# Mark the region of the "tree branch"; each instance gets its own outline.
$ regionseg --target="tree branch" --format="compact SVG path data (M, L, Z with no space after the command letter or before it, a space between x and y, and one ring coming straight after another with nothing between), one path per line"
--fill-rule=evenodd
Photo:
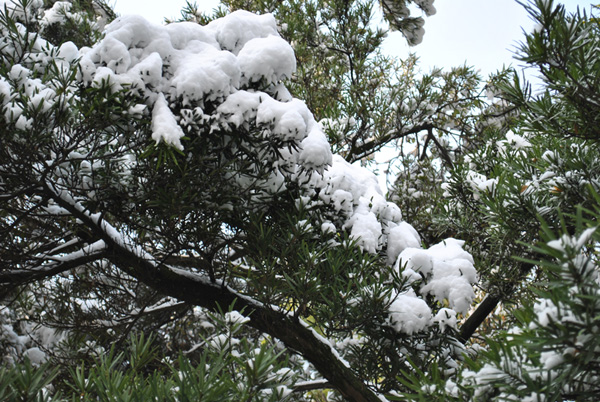
M457 338L465 345L479 327L492 313L503 298L513 293L516 285L511 285L508 291L496 293L488 293L477 307L475 311L468 317L461 327ZM524 263L519 270L520 277L523 277L530 272L534 265L530 263Z
M12 286L17 286L23 283L42 279L62 273L89 263L103 258L107 255L102 251L96 252L87 254L83 254L77 258L67 259L60 261L54 261L45 265L40 265L34 268L28 269L17 269L0 272L0 284L9 284Z
M376 152L391 141L397 139L405 137L411 134L415 134L425 130L431 130L434 126L430 123L423 123L425 124L416 125L405 131L399 130L384 135L358 146L353 146L348 153L345 158L350 163L354 162L366 156L368 156Z
M57 191L51 184L46 183L47 190L52 192L56 202L76 217L94 233L103 239L108 249L108 259L120 269L161 293L174 297L182 301L216 311L231 307L250 319L249 325L280 340L290 349L300 354L306 359L349 401L366 402L381 402L376 394L365 385L341 359L329 343L301 321L294 317L276 310L278 307L270 307L234 291L223 283L211 281L208 277L165 265L156 260L149 254L132 244L107 222L87 211L68 194Z
M293 392L305 392L315 390L331 388L333 386L326 380L316 380L314 381L308 381L300 382L296 383L293 387Z
M477 329L494 310L502 299L498 295L487 294L474 312L470 315L461 327L457 338L464 344L466 344Z

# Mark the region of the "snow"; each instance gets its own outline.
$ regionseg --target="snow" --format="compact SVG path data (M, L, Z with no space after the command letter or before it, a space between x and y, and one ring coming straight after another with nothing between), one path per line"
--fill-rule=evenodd
M427 251L432 258L433 265L431 278L421 289L421 294L430 294L434 296L436 300L441 302L445 299L448 300L449 306L456 311L463 314L467 312L473 299L475 296L472 285L477 281L477 274L473 264L473 259L470 254L463 250L462 246L465 242L450 238L429 248Z
M230 324L243 324L251 320L249 318L242 315L239 312L235 311L231 311L226 313L225 314L225 321Z
M541 353L540 360L545 370L549 370L553 369L560 365L565 360L563 356L554 351L545 351Z
M23 353L23 356L29 359L33 366L38 366L46 362L47 358L46 353L41 350L41 349L37 347L33 347L28 349Z
M238 10L224 17L208 23L207 28L213 31L216 40L223 49L231 52L236 55L244 46L250 40L256 38L263 38L271 35L278 36L277 25L275 18L270 14L257 15L243 10Z
M521 136L516 134L513 132L509 130L505 135L507 143L514 147L518 149L524 148L531 147L531 143Z
M351 238L356 239L360 247L364 250L370 253L374 253L379 249L379 245L381 241L382 227L381 223L377 219L374 213L369 211L365 211L363 212L358 212L348 221L348 226L351 226Z
M495 189L498 184L498 179L496 178L488 179L483 175L474 171L468 171L467 173L466 182L470 185L473 190L474 198L479 200L481 193L492 193L493 195Z
M53 4L52 8L45 10L40 22L42 29L54 24L59 24L63 23L68 19L72 21L81 21L83 18L82 13L75 12L71 12L72 6L73 4L69 1L58 1ZM97 22L99 30L102 28L104 22L102 19ZM40 7L38 5L33 7Z
M221 100L225 98L236 90L240 83L240 76L241 74L238 62L233 54L225 51L216 50L211 47L207 47L197 54L191 54L181 60L179 64L174 71L174 77L171 81L171 85L175 88L174 95L177 97L182 97L187 101L191 103L204 100L212 101Z
M225 120L236 127L239 127L248 122L253 118L258 117L257 112L258 108L261 103L261 93L251 92L240 90L227 97L224 102L219 105L217 109L217 112L222 115Z
M425 301L417 296L412 289L405 293L397 295L389 307L390 315L390 320L393 328L398 332L402 332L409 335L422 331L430 325L432 320L432 313L430 308Z
M241 50L238 55L238 59L241 71L244 78L242 83L255 82L265 79L268 82L276 82L286 78L291 78L292 73L296 70L296 61L292 47L283 39L277 36L269 36L265 38L255 38L248 41Z
M330 167L319 177L314 177L309 186L316 189L320 189L318 196L321 202L331 207L334 214L330 220L337 226L349 231L351 237L363 250L373 253L381 251L387 242L387 236L390 229L401 223L401 214L399 208L394 204L385 200L375 175L363 167L348 163L340 155L334 155Z
M294 99L288 102L281 102L270 97L263 93L259 93L260 102L256 109L256 123L260 125L273 124L272 132L277 137L285 141L298 140L304 139L307 135L307 130L309 126L316 127L311 114L304 102Z
M435 7L433 6L434 0L415 0L415 3L425 12L427 16L430 16L435 15L436 11Z
M443 308L438 311L438 312L433 318L433 323L438 323L440 330L444 331L446 328L457 329L457 320L456 313L453 309Z
M450 308L459 313L466 313L475 295L473 285L477 280L477 274L473 264L473 257L462 248L464 242L450 238L427 249L408 247L401 252L396 263L396 268L400 273L413 281L422 279L420 290L421 295L432 295L439 302L447 301Z
M74 62L79 56L79 50L73 42L69 41L64 43L60 47L58 51L57 58L69 63Z
M111 89L109 90L114 93L119 91L123 89L123 86L121 84L122 80L111 69L107 67L99 67L96 72L92 81L92 86L99 88L105 86Z
M513 131L509 130L505 135L506 140L497 141L496 146L497 144L498 151L501 155L506 157L509 150L513 150L516 152L523 152L522 149L531 147L531 143L524 137L514 133Z
M332 154L325 134L320 129L314 128L301 143L301 150L299 158L299 162L308 169L321 169L331 164L332 162Z
M335 226L332 222L325 222L321 225L321 229L322 233L335 233L337 230Z
M419 235L415 229L411 225L406 222L400 222L399 225L390 229L388 236L387 257L387 261L389 265L393 265L402 251L408 248L417 248L421 246L421 240Z
M177 123L174 116L171 111L163 94L160 93L154 105L152 116L152 137L156 142L157 144L163 141L168 144L175 146L178 149L183 150L183 147L180 141L184 134L182 128Z
M77 259L86 256L99 253L106 249L106 245L103 240L99 240L77 251L64 255L56 256L52 258L55 260L64 262L65 261L69 261Z
M151 53L144 59L132 67L131 74L135 75L137 74L145 86L150 87L157 87L160 85L162 77L163 63L162 58L158 52Z
M122 42L114 37L109 35L103 41L103 46L99 48L98 55L100 64L104 66L118 74L126 72L129 68L131 64L131 56L126 45Z

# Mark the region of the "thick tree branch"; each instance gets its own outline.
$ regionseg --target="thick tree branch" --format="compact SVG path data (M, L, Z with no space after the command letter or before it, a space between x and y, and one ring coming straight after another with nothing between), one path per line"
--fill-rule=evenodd
M0 284L9 284L12 286L17 286L23 283L42 279L66 272L70 270L98 260L104 258L106 254L102 251L87 254L83 254L77 258L67 259L60 261L54 261L48 264L40 265L30 269L18 269L3 271L0 272Z
M66 193L57 191L51 184L47 184L46 189L53 193L56 202L71 213L105 242L108 249L108 259L122 270L159 292L176 298L182 301L216 311L231 307L250 318L249 325L280 340L290 349L302 355L349 401L381 402L375 393L369 389L337 355L331 345L298 319L238 293L221 283L212 281L207 277L184 270L164 265L123 237L108 223L96 215L92 215Z
M478 306L476 309L461 326L458 338L463 344L467 343L477 329L494 310L501 300L499 296L490 294L488 294Z
M480 326L493 312L497 306L504 298L513 293L516 285L511 285L509 290L502 293L490 293L485 296L482 302L478 305L476 309L461 326L458 338L463 344L466 344ZM520 278L522 278L528 274L534 266L532 263L524 263L519 270Z
M156 266L151 262L147 261L115 244L111 260L131 275L160 292L177 298L188 303L204 307L214 311L231 306L250 318L249 325L281 340L286 346L302 355L347 399L353 401L380 401L378 397L361 382L354 374L334 353L331 346L319 339L313 331L293 316L280 312L244 296L221 284L213 283L207 278L186 271L164 266Z

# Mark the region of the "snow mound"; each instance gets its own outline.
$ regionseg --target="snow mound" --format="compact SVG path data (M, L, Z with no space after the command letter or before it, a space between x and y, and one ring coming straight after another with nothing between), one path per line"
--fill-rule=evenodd
M186 22L162 26L153 24L138 16L127 16L119 18L107 26L104 39L92 48L81 49L80 80L97 87L108 85L111 91L126 89L136 92L146 99L146 105L152 112L152 138L157 144L162 142L183 151L186 145L180 141L186 132L186 120L175 110L181 106L195 110L195 118L215 122L218 129L227 129L227 125L238 128L260 127L264 129L258 135L286 143L281 146L281 160L272 162L282 168L265 185L274 193L286 187L280 184L284 175L304 170L323 170L331 161L331 151L325 135L304 103L291 97L281 84L282 79L291 77L296 68L295 55L290 45L279 36L275 19L271 14L259 15L244 11L236 11L205 26ZM261 90L255 88L259 82Z
M459 313L466 313L475 295L472 286L477 280L477 276L472 256L462 248L464 242L450 238L427 249L409 247L401 252L395 266L404 276L414 280L423 280L420 290L421 295L431 294L439 302L447 301L450 308Z

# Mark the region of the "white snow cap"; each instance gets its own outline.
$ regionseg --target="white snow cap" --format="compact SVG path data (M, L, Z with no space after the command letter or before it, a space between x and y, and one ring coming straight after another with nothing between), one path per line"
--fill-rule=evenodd
M269 36L279 36L277 28L277 23L272 14L257 15L247 11L242 10L238 10L224 17L211 22L206 27L213 31L215 37L222 49L230 51L237 55L240 50L245 46L248 41L255 38L265 38Z
M462 248L464 241L449 238L427 249L415 248L406 248L398 257L396 267L403 275L412 279L424 279L420 291L422 295L430 294L434 296L437 301L442 302L447 299L449 307L459 313L466 313L475 295L472 286L477 280L477 276L472 256Z
M279 36L275 19L271 14L259 15L244 11L236 11L205 26L188 22L175 23L164 26L153 24L138 16L126 16L117 19L107 26L105 38L92 48L82 48L80 80L98 86L108 84L113 92L128 87L146 97L148 110L152 110L152 139L158 143L163 142L180 150L186 148L181 139L186 131L181 116L173 111L175 102L198 112L201 119L209 101L213 106L209 109L215 111L210 117L217 117L221 123L237 127L253 125L267 128L259 135L270 135L275 139L297 142L294 150L281 149L285 160L273 162L294 172L298 166L304 169L321 171L331 163L331 151L325 135L304 103L290 97L280 81L291 76L296 68L295 55L290 45ZM252 89L252 85L258 81L267 92ZM68 57L75 53L71 48Z
M154 108L152 114L152 137L158 144L161 140L172 145L181 150L184 149L180 141L180 140L184 135L183 131L176 121L174 116L171 111L163 94L160 93L154 105Z
M431 325L432 319L432 313L430 308L424 300L416 295L412 289L407 292L396 296L389 309L390 313L390 320L393 328L398 332L402 332L408 335L412 335L413 333L422 331Z
M252 39L246 43L239 53L238 58L240 66L245 82L251 82L265 79L269 82L276 82L284 78L290 78L292 74L296 69L296 62L293 50L289 44L283 39L277 36L269 36L266 38L258 38Z

